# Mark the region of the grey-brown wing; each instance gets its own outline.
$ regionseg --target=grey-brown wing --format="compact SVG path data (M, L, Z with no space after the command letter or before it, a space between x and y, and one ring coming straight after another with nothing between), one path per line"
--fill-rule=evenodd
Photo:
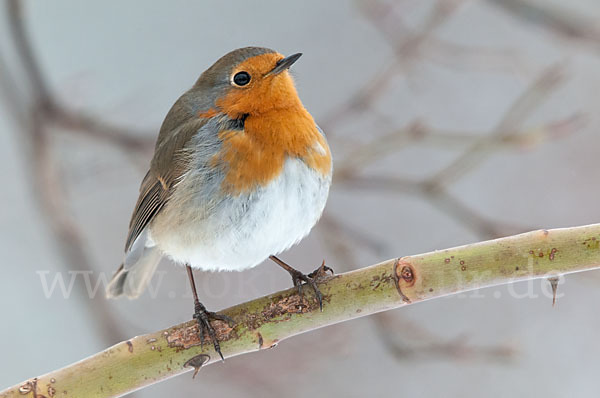
M161 132L155 149L155 153L151 163L150 169L143 180L140 189L140 194L130 221L129 230L125 247L126 253L144 229L161 210L167 202L178 179L189 169L189 156L187 156L186 146L190 140L206 123L208 119L199 119L195 118L184 123L170 133Z

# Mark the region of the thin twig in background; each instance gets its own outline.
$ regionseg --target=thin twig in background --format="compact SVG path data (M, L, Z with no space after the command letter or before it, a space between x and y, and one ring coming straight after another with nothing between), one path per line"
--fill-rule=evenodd
M569 9L545 2L541 1L515 0L488 0L489 3L496 5L518 19L542 28L570 40L585 44L592 45L596 50L600 50L600 29L596 20L574 13Z
M26 33L22 11L22 1L10 0L6 3L9 17L9 25L20 60L30 85L30 99L26 100L11 94L16 90L3 91L7 102L24 101L10 106L14 108L20 108L29 121L18 120L23 132L31 166L31 184L34 195L64 259L66 270L81 270L93 274L94 269L85 250L86 245L79 227L66 207L68 201L64 194L65 190L52 153L52 134L48 127L48 122L57 108L37 63ZM87 298L83 302L87 304L92 318L96 323L95 329L99 331L105 342L113 342L122 339L118 324L103 298L88 299L84 286L79 284L76 291L80 296ZM0 77L4 82L3 87L11 88L14 84L5 72Z
M559 66L553 65L543 71L538 78L510 106L495 129L488 133L448 132L427 128L419 120L397 129L387 117L378 118L390 132L348 150L346 155L336 159L334 187L369 190L369 192L386 191L419 196L483 239L499 237L524 231L529 227L510 225L489 219L470 208L447 191L452 186L492 155L501 150L526 147L531 148L551 140L560 138L580 130L586 118L580 114L574 114L539 127L523 127L526 118L551 96L562 80L563 71ZM461 5L463 1L447 2L442 0L437 2L420 31L412 32L405 28L394 9L402 2L384 2L358 3L361 11L394 50L394 60L386 62L381 70L344 104L327 116L321 124L332 138L333 147L345 137L337 127L349 118L355 119L368 111L381 116L375 104L388 88L387 82L395 75L405 75L409 70L406 66L421 60L448 62L447 58L430 56L432 48L446 51L460 49L456 54L475 53L471 48L460 46L453 47L452 43L439 40L433 34ZM459 149L466 148L454 161L431 177L420 181L409 180L399 176L363 175L360 171L370 164L389 156L394 156L399 150L415 144L434 146L442 144L446 149L448 141L454 141L450 148ZM324 230L320 235L343 264L350 265L356 253L355 246L347 244L347 237L334 228L335 222L326 216L326 222L322 222L320 228ZM388 318L401 315L384 314L372 317L382 335L393 335L395 339L385 338L379 340L385 345L389 345L387 352L406 353L411 350L406 346L401 347L396 344L399 340L396 332ZM508 60L515 60L516 64L523 65L527 63L518 53L495 50L488 53L488 61L496 61L505 66ZM433 339L430 347L439 349L438 354L455 355L457 351L437 345ZM503 348L481 348L488 353L507 353ZM462 65L468 65L474 57L461 57ZM512 73L512 68L497 68ZM429 42L435 44L422 51ZM454 59L454 66L461 61Z

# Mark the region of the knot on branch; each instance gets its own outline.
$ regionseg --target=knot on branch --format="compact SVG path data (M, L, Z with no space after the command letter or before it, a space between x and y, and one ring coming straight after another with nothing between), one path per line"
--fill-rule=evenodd
M394 265L393 274L397 290L400 295L402 299L405 303L411 303L411 300L403 293L402 289L405 287L413 287L416 278L414 269L410 263L400 258L395 261Z

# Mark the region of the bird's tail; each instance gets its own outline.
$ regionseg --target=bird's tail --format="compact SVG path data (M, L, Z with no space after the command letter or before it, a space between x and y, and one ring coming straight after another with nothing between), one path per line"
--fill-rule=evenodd
M162 256L159 250L155 247L145 247L140 255L133 264L128 264L128 259L118 269L107 286L106 291L107 298L117 298L123 295L131 299L137 298L142 294L152 277Z

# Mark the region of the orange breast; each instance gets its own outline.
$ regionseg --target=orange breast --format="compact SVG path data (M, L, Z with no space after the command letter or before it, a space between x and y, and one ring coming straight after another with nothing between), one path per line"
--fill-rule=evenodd
M277 109L257 115L250 115L246 118L244 131L224 131L220 133L220 137L223 141L223 150L213 160L213 164L223 166L226 172L222 188L227 193L235 195L250 192L258 187L264 186L279 176L283 169L286 157L297 157L304 161L308 166L325 176L331 173L331 154L326 141L318 130L312 117L302 106L289 109Z

